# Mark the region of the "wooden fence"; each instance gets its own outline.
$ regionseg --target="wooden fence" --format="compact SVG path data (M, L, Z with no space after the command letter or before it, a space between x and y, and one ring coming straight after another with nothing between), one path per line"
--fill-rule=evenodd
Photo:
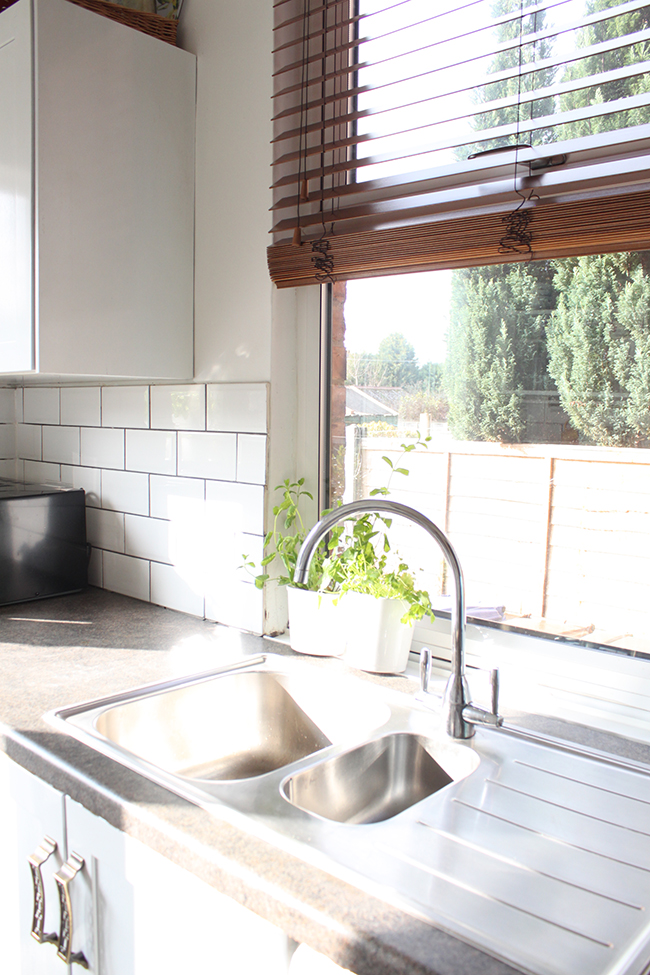
M463 564L468 600L505 606L512 623L638 650L650 651L650 450L546 445L445 442L409 453L400 463L411 471L408 477L394 473L390 482L391 497L422 510L448 532ZM371 488L386 485L391 472L381 457L388 456L395 464L401 452L395 439L366 437L361 440L355 496L367 496ZM433 570L420 536L407 526L399 529L399 548L413 565L428 561L427 583L434 592L446 592L445 571L437 556Z

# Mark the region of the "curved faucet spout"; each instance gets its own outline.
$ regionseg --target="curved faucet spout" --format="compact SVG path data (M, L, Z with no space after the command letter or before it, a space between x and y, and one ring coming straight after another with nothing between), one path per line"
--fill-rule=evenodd
M454 588L451 613L451 625L452 671L445 694L446 725L448 733L455 738L470 738L474 733L474 723L499 724L501 719L472 705L465 673L464 648L465 624L465 599L463 573L457 554L444 532L422 513L401 503L378 499L368 499L352 502L338 507L322 518L308 534L298 554L294 577L295 582L302 584L306 582L311 559L320 541L336 525L357 514L366 513L400 516L424 529L439 545L451 571Z

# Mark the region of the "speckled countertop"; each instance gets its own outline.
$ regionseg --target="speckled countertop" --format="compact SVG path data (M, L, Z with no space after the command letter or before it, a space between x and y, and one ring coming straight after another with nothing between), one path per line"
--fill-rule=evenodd
M41 717L49 710L173 676L202 671L263 650L278 652L279 644L101 590L89 589L86 593L0 608L0 671L3 691L0 697L1 745L10 757L115 826L143 842L282 929L297 942L305 942L359 975L510 975L516 970L421 920L411 916L195 806L48 726ZM572 725L517 714L517 723L650 763L649 747ZM407 678L368 678L410 691L415 687ZM313 666L346 669L341 660L317 659Z

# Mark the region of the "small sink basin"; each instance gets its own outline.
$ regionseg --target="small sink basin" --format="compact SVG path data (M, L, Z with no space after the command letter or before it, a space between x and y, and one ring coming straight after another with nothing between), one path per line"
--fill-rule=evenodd
M437 750L434 742L421 736L409 733L394 733L366 743L359 747L314 765L288 778L282 785L283 794L293 805L318 816L341 823L354 824L376 823L389 819L457 779L465 777L479 765L479 757L468 748L451 742L442 742Z
M167 772L193 779L219 781L239 779L262 775L298 760L329 745L330 741L272 674L263 672L240 673L155 694L107 709L95 721L96 730L108 740Z

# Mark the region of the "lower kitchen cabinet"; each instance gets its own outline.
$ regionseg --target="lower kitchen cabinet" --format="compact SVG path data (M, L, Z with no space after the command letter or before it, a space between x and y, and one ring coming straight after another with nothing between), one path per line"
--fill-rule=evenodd
M36 869L42 881L42 903L38 927L43 936L59 934L59 909L54 873L62 868L66 858L65 837L65 807L62 795L0 754L0 832L2 847L3 878L0 891L1 942L3 946L3 971L8 975L61 975L66 967L57 957L57 949L53 939L39 944L31 935L34 918L34 891L28 857L34 858ZM44 845L48 837L56 844L50 855ZM35 862L40 850L41 863L37 866Z
M75 975L85 967L93 975L176 975L180 972L222 975L286 975L294 943L278 928L249 911L150 848L112 826L0 754L0 820L5 879L0 896L0 919L5 975ZM69 894L72 963L68 965L58 957L57 945L49 940L39 944L31 935L35 896L29 859L40 862L44 899L43 934L61 934L62 924L59 900L60 887ZM57 846L45 860L49 840Z

